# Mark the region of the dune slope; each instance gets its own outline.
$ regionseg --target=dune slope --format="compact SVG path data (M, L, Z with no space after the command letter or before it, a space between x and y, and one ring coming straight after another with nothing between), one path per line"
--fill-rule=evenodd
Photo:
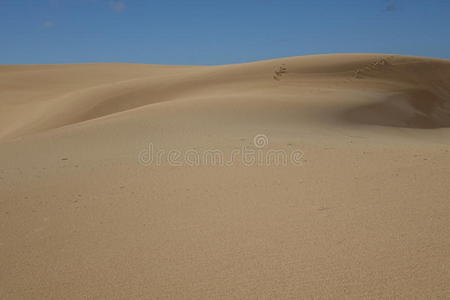
M0 66L0 298L10 299L113 298L204 298L445 298L449 296L450 260L450 61L393 55L341 54L286 58L244 64L206 67L117 64L100 64L21 66ZM247 160L242 154L243 148L265 156L272 150L288 155L283 165L274 160ZM292 153L301 154L294 164Z

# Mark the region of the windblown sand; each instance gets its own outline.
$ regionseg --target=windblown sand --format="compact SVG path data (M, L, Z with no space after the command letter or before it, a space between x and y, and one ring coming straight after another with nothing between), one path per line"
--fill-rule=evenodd
M156 298L199 299L404 298L441 299L450 298L450 61L415 57L368 55L329 55L289 58L237 65L195 67L119 64L0 66L0 299L143 299ZM142 154L150 148L181 152L213 150L226 156L235 149L254 148L253 137L264 134L268 143L262 150L302 151L301 162L284 164L249 164L236 156L227 166L204 162L192 165L182 160L175 164L163 159L160 163L142 160Z

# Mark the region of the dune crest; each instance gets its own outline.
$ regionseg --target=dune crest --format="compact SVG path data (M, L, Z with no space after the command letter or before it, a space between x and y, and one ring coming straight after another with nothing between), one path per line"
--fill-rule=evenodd
M209 67L175 67L132 65L119 65L117 72L115 64L93 65L71 65L54 67L44 66L17 67L11 66L0 67L0 76L10 82L28 82L37 75L49 84L47 93L52 95L44 98L40 85L30 86L20 85L20 92L15 103L8 101L3 106L3 115L15 119L14 126L9 123L2 126L3 135L13 137L74 124L165 101L171 101L186 98L203 97L206 91L217 93L246 93L261 86L268 91L276 93L280 98L291 93L297 84L299 94L309 90L324 91L331 89L371 90L374 95L380 94L372 103L355 104L346 115L347 120L375 125L417 128L433 128L448 127L450 122L449 103L450 89L449 85L450 71L450 63L444 60L386 55L323 55L307 57L289 58L238 65ZM117 73L112 81L107 78L94 85L89 80L89 74L106 74L110 72ZM2 91L6 96L15 95L16 86L6 87ZM73 76L83 76L85 82L71 82ZM64 81L64 89L58 87L53 90L52 79L55 85ZM21 119L22 110L33 111ZM56 72L62 73L61 77L55 77ZM41 99L38 104L35 98Z

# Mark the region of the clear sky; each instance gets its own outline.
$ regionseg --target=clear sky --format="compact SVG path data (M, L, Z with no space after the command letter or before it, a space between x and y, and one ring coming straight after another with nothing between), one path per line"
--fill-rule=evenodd
M329 53L391 53L445 58L450 59L450 0L220 0L44 0L0 0L0 64L33 64L95 62L134 62L138 63L203 65L236 63L282 57Z

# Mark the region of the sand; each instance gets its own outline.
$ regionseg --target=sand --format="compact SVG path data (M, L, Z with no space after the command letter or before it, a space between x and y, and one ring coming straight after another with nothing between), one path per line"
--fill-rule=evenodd
M241 299L360 298L375 299L400 298L444 299L450 296L450 61L417 57L369 54L342 54L286 58L244 64L206 67L115 64L0 66L0 299L7 299ZM279 163L246 161L239 155L223 164L205 160L191 161L186 154L213 152L227 158L234 150L243 148L267 155L269 150L300 154L300 159ZM149 160L151 149L164 152L161 160ZM169 160L169 151L181 154L181 159Z

